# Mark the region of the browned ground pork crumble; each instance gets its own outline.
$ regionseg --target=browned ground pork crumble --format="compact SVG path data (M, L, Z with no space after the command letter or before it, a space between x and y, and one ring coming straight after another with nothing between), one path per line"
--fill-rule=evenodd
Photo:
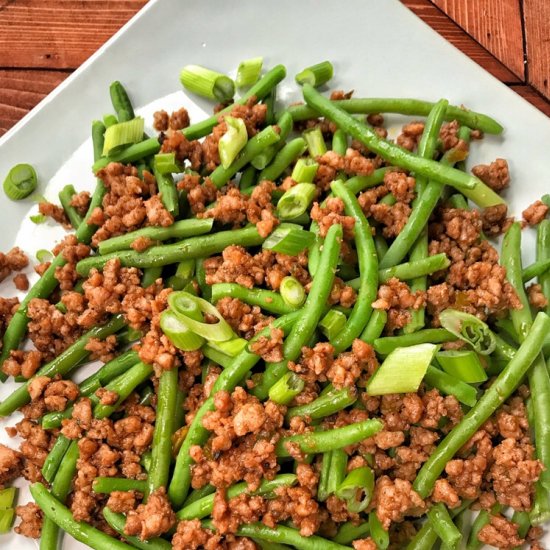
M144 503L141 492L94 493L91 483L99 476L147 479L140 458L150 449L154 430L156 398L144 406L137 391L124 401L113 418L94 419L92 399L81 396L77 384L58 378L36 377L29 386L31 402L21 409L25 417L7 432L24 440L18 452L0 444L0 488L21 475L31 481L43 481L40 469L59 434L78 442L80 457L68 504L76 520L87 522L114 536L100 514L104 505L127 516L125 532L143 539L168 535L175 550L213 549L252 550L259 547L250 539L234 535L240 524L258 521L270 526L289 521L304 535L334 536L340 523L364 521L333 494L324 503L316 500L321 466L320 456L311 465L295 446L288 448L296 462L297 485L278 488L272 498L244 494L229 500L226 488L242 480L252 490L281 471L274 449L281 436L311 432L315 426L309 417L295 417L285 426L286 406L259 400L247 391L254 386L254 374L242 387L214 394L215 409L205 415L202 425L211 432L206 445L191 449L193 489L210 484L216 489L212 517L216 533L201 526L200 520L178 521L162 487ZM411 488L418 471L445 435L461 420L464 411L455 397L421 385L419 392L371 397L363 390L379 366L373 347L356 338L350 350L337 354L331 344L323 340L302 349L299 358L287 366L304 380L305 388L288 406L310 403L320 394L326 381L357 393L359 406L322 419L321 428L334 428L372 418L381 418L385 428L373 437L345 449L349 457L348 471L369 464L377 475L374 496L367 511L375 511L396 549L407 544L419 528L416 519L435 501L456 509L464 499L476 499L476 507L490 510L495 503L525 511L532 506L535 482L543 469L531 444L525 401L529 391L523 385L449 462L428 499L423 499ZM222 369L205 359L200 351L184 352L176 348L159 328L170 290L159 280L147 288L141 287L141 271L111 259L101 271L92 270L77 293L75 264L93 250L70 235L53 250L68 261L55 274L60 290L49 300L36 298L29 303L29 337L36 350L12 351L2 370L8 375L29 377L91 327L104 322L109 315L122 313L130 326L144 335L135 347L141 360L154 365L153 388L163 370L179 367L179 389L185 393L183 434L210 393ZM411 319L410 311L426 306L430 325L437 326L439 312L450 306L488 319L520 306L488 238L504 232L511 221L504 206L489 207L482 212L452 208L444 204L435 211L429 223L429 254L444 252L452 261L451 267L430 277L427 291L412 291L406 283L394 278L381 285L372 307L388 311L387 335L404 327ZM151 225L170 226L175 220L162 204L153 175L145 169L140 177L136 168L112 162L98 173L108 190L100 207L95 209L89 222L99 227L92 240L92 249L105 239ZM296 184L288 175L279 187L272 181L261 181L250 195L240 192L234 181L218 191L208 177L186 172L177 187L186 192L191 212L220 226L240 227L252 222L265 237L279 224L271 196L276 189L285 190ZM206 283L234 282L249 288L257 286L278 290L284 276L293 275L310 291L307 251L295 256L229 246L219 255L205 259ZM358 262L352 243L356 221L347 215L339 198L321 199L338 172L366 176L385 162L354 140L343 156L330 151L318 158L317 195L311 213L322 237L333 223L343 224L342 256L352 267ZM416 193L416 179L402 170L390 170L381 184L361 192L357 200L378 233L392 240L406 225ZM178 131L189 125L189 114L183 108L170 114L156 111L153 125L161 134L162 152L175 152L177 160L196 171L209 172L219 165L218 143L227 128L222 116L207 139L189 141ZM249 339L274 320L259 309L234 298L222 298L215 306L239 336ZM503 549L521 544L516 524L494 513L479 535L483 542ZM243 119L250 137L265 125L266 106L251 98L245 106L235 105L230 114ZM274 328L250 347L265 362L281 361L284 331ZM506 160L498 159L491 164L474 167L473 172L499 193L510 181ZM17 507L18 533L35 538L40 535L42 512L32 503ZM104 363L119 352L118 340L113 335L103 341L92 339L85 348ZM454 148L466 153L468 145L458 139L459 124L453 120L441 127L441 152ZM29 263L18 248L0 256L0 281ZM328 303L352 308L358 296L337 276ZM416 149L425 123L412 122L404 126L396 142L410 151ZM63 411L73 403L75 408L59 430L43 430L38 421L46 411ZM3 332L19 300L0 297L0 328ZM536 224L549 210L539 201L523 212L525 223ZM39 210L68 226L63 209L44 202ZM301 128L319 125L326 138L337 129L330 121L310 120L296 125ZM536 309L547 306L539 285L529 286L529 299ZM88 192L75 195L70 203L84 216L91 198ZM114 405L120 396L103 388L94 393L102 404ZM372 114L366 119L382 137L387 135L382 115ZM356 550L375 550L376 544L370 537L352 542ZM143 252L155 242L144 238L133 241L132 249ZM526 539L537 549L540 530L531 529ZM14 282L21 290L29 283L19 274ZM332 93L333 100L352 96L342 91ZM54 306L59 299L66 311Z

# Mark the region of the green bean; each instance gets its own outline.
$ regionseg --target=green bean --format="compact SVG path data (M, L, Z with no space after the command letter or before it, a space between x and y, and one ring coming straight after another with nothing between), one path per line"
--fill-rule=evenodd
M331 452L330 469L326 487L328 495L335 494L337 489L340 487L346 476L348 460L348 454L342 449L333 449Z
M503 199L477 178L446 165L429 159L423 159L379 137L375 131L363 124L322 96L312 86L305 84L303 88L303 94L306 101L320 111L323 116L336 123L339 127L390 163L424 176L441 184L447 184L455 187L464 192L468 190L475 190L474 194L469 196L479 205L485 207L503 203ZM389 267L389 263L382 266Z
M216 488L209 484L207 484L201 488L193 490L187 498L184 503L184 508L191 504L203 498L216 492Z
M384 337L375 339L373 345L376 352L381 355L388 355L390 352L399 347L405 347L425 343L430 343L434 344L457 341L457 337L445 329L425 329L411 334L388 337Z
M77 540L97 550L129 550L131 547L107 535L101 531L84 522L77 522L73 517L70 510L49 493L42 483L34 483L30 488L33 497L35 501L42 510L45 516L54 522L65 531Z
M528 378L534 413L535 448L537 457L545 467L539 478L545 489L550 490L550 406L550 377L543 354L539 353L528 373ZM523 285L521 268L521 225L517 222L510 226L505 235L503 242L501 256L501 263L506 269L506 277L514 289L522 305L521 309L511 309L509 314L520 342L524 341L532 324L532 317L529 303Z
M145 267L162 266L177 263L187 259L195 259L221 252L229 245L238 244L244 247L260 245L265 240L259 234L255 226L249 226L242 229L223 231L198 237L193 237L171 244L151 247L141 253L133 250L126 250L103 255L86 258L77 263L77 273L86 277L93 268L100 269L111 259L118 258L124 267Z
M258 171L253 165L249 165L246 169L244 169L241 175L239 182L239 188L242 190L249 188L253 188L256 184Z
M124 326L124 321L122 315L116 315L109 322L102 326L94 327L79 338L61 354L39 369L35 375L7 397L0 405L0 417L9 415L30 401L30 397L28 389L30 383L38 376L45 376L52 378L58 374L62 376L66 375L86 357L90 355L90 351L86 350L86 346L91 338L103 339L119 330Z
M268 527L262 523L252 523L248 524L242 524L237 530L236 535L264 540L273 543L280 543L287 544L299 550L343 550L349 548L315 535L303 537L298 530L281 525L277 525L273 528Z
M448 462L479 428L515 390L539 353L541 344L544 340L546 332L550 331L550 318L543 313L539 313L536 318L527 336L513 358L499 376L481 397L475 405L440 443L420 470L413 486L415 490L422 498L426 498L431 492L434 484Z
M280 293L258 288L249 289L241 285L233 283L218 283L211 286L212 296L212 302L215 303L223 297L228 297L237 298L249 305L258 306L264 310L279 315L283 315L296 311L297 308L291 306L286 303L281 296Z
M336 106L349 113L360 114L393 113L416 116L428 116L435 105L435 103L414 99L400 98L353 98L345 100L338 100L331 102ZM463 107L448 106L445 115L445 120L451 121L456 120L460 123L490 134L499 134L503 131L503 127L489 116L471 111ZM292 105L288 109L294 120L299 121L318 117L323 114L321 110L309 105Z
M160 151L161 146L158 138L154 137L145 139L141 142L130 145L119 151L110 154L95 161L92 166L92 170L95 174L110 163L113 162L124 164L132 163L156 154Z
M447 509L443 503L436 503L427 512L428 519L438 536L442 539L443 543L451 548L456 548L457 545L461 538L461 535L451 518Z
M274 181L294 162L302 155L306 148L306 144L304 138L298 137L286 144L276 155L270 164L261 171L258 177L258 181L269 180Z
M250 139L230 166L227 169L220 165L210 174L210 178L213 184L218 188L220 188L227 184L236 173L240 171L248 164L259 154L264 151L268 147L280 141L280 137L274 126L269 126Z
M149 378L153 371L153 367L143 362L139 362L126 372L113 380L104 388L118 394L118 401L113 405L105 405L99 402L94 409L94 416L99 419L106 418L116 411L121 404L132 392L137 386Z
M119 122L129 121L135 117L132 105L124 86L118 81L115 81L111 83L109 90L112 104L118 118Z
M360 192L368 188L370 188L380 184L384 181L385 174L394 169L391 167L384 167L373 170L373 173L368 176L355 176L350 178L345 182L345 186L355 195Z
M537 260L542 261L550 260L550 220L547 219L540 221L537 232ZM550 316L550 271L547 271L543 274L539 274L538 281L541 285L542 291L548 302L546 309L546 313Z
M108 477L98 477L94 479L92 487L94 492L107 494L116 491L137 491L141 493L145 493L147 488L147 481L124 478Z
M362 333L372 312L372 304L376 299L378 288L378 259L372 236L371 228L354 194L346 187L342 181L336 180L330 186L334 194L343 201L346 215L351 216L355 219L354 232L354 237L358 258L360 277L358 293L352 312L342 330L331 342L337 354L352 345L352 341Z
M535 485L535 497L531 511L529 513L529 518L533 526L538 526L550 521L550 496L547 490L542 485L540 481L537 481Z
M59 199L62 206L72 226L76 229L79 227L83 220L82 216L78 212L75 207L71 205L71 201L73 197L76 193L74 186L68 183L59 193Z
M204 234L210 232L213 226L213 219L196 219L195 218L177 221L168 227L161 227L153 226L140 229L102 241L99 245L98 250L101 255L108 254L116 251L127 250L136 239L140 237L148 238L154 241L164 241L170 239L182 239Z
M526 267L522 271L522 281L525 283L536 277L543 275L550 269L550 258L542 260L538 260Z
M289 443L297 446L301 452L308 454L315 453L321 453L336 449L340 449L349 445L356 443L374 435L382 429L383 425L378 419L371 419L364 421L350 424L340 428L335 428L330 430L313 432L289 436L281 438L276 445L276 454L280 457L286 457L291 456L288 447Z
M323 502L327 500L330 495L328 487L330 474L331 472L332 451L328 451L322 454L321 467L319 474L319 480L317 488L317 500Z
M129 542L131 546L125 546L128 548L136 548L144 550L169 550L173 547L169 542L159 537L150 538L146 540L142 540L139 537L127 535L124 530L126 522L126 518L123 514L115 513L107 507L104 507L102 512L106 521L112 529L118 533L123 539Z
M212 130L219 122L220 117L231 112L236 104L245 105L249 99L253 96L260 100L266 97L286 75L286 68L282 65L278 65L269 71L237 101L205 120L190 126L182 130L183 135L189 140L194 140L205 136L212 132Z
M498 505L494 505L490 512L487 510L482 509L477 516L474 521L467 541L466 550L479 550L484 544L478 539L478 535L482 528L489 523L491 513L497 513L500 509L500 505L496 504Z
M233 361L234 357L226 354L213 347L207 343L201 349L203 355L220 366L225 369L229 367Z
M350 545L353 541L364 538L370 533L370 529L368 521L355 525L353 522L349 521L348 522L341 524L335 536L332 537L332 541L344 545Z
M272 542L265 541L257 539L252 539L257 546L258 546L263 550L290 550L291 547L286 545Z
M518 531L517 535L521 538L525 538L531 526L531 522L529 517L529 513L525 511L514 511L511 521L518 525ZM520 550L521 546L517 546L512 550Z
M424 378L425 382L432 387L447 395L454 395L458 401L472 408L477 401L477 391L474 387L451 375L431 365L429 365Z
M411 249L409 255L409 262L414 263L428 258L428 237L427 226L421 232ZM403 330L405 334L413 333L425 326L425 305L417 309L409 308L409 312L411 316L411 320L405 326ZM420 275L412 280L409 284L412 292L427 290L427 279L426 275ZM417 191L417 197L421 196L421 192ZM417 180L417 189L420 187Z
M60 434L57 438L44 463L41 472L45 480L50 484L54 478L65 455L72 441Z
M312 401L303 405L293 407L287 410L287 418L292 418L296 416L309 416L313 420L326 417L346 408L354 403L357 399L357 392L354 387L350 388L346 387L339 390L333 389L325 394L318 397Z
M296 475L292 474L281 474L270 480L263 479L258 489L252 492L248 492L248 484L244 482L236 484L228 488L226 494L226 499L229 500L245 493L252 495L268 495L272 493L278 488L293 485L296 481ZM201 519L208 516L212 513L215 498L215 494L210 494L188 505L177 512L177 516L178 520L182 520Z
M305 304L299 312L300 316L283 345L284 360L276 363L268 363L260 383L251 392L261 399L265 399L271 386L287 372L287 362L296 360L301 353L301 349L312 336L324 312L333 285L334 277L339 256L343 233L341 225L335 224L330 227L325 238L319 264L318 275L313 278L313 282Z
M71 489L73 478L76 472L76 468L79 452L77 441L71 441L57 472L51 486L51 495L61 503L65 501ZM57 524L48 517L44 517L40 540L40 550L56 550L59 528Z
M332 143L331 149L338 154L342 156L345 155L348 146L346 133L341 130L337 129L333 134Z
M369 523L370 535L376 544L378 549L385 550L389 545L389 535L388 531L384 528L377 515L376 510L372 510L369 514Z
M162 266L156 266L154 267L150 267L144 268L142 276L141 283L142 288L147 288L156 282L156 280L162 277L162 270L163 270Z
M214 395L221 390L231 392L256 364L260 358L257 354L250 353L246 347L220 375L212 388L211 395L200 407L193 418L186 437L179 450L173 474L168 490L168 496L175 507L181 507L186 498L189 489L191 477L191 459L189 452L193 445L203 445L208 438L209 432L202 426L202 420L205 414L214 409ZM279 328L286 332L288 332L300 313L296 312L279 318L272 323L272 327ZM256 335L251 341L263 336L269 336L271 328L267 327Z
M173 369L163 371L159 379L159 383L157 393L157 401L155 427L152 445L152 460L147 482L147 494L150 494L162 486L167 487L171 460L172 442L171 438L174 431L174 421L175 417L178 388L178 368Z
M385 325L387 321L387 312L384 310L379 310L375 309L372 313L366 327L360 337L360 339L369 344L373 345L374 341L380 337L384 329Z

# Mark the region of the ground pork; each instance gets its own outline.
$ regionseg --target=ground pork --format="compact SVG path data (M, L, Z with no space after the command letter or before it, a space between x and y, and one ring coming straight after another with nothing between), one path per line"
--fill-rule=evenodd
M22 456L16 451L0 443L0 490L5 485L20 475L21 470L23 466L22 461Z
M522 212L522 216L524 223L530 226L534 226L540 223L547 215L550 210L550 208L540 200L537 200Z
M44 481L40 471L55 439L38 424L30 419L26 418L15 425L16 433L24 440L21 444L19 449L23 459L23 464L22 475L28 480L32 482L39 481ZM23 411L25 415L25 407Z
M108 362L115 357L115 353L117 346L117 339L116 335L111 335L102 340L95 338L90 338L86 344L85 349L91 352L90 359L94 360L98 359L104 363Z
M371 174L375 167L375 162L371 159L364 156L362 152L350 146L346 151L345 155L341 155L333 151L329 151L318 157L316 160L319 166L315 176L314 181L319 190L324 191L328 190L332 181L337 178L338 172L342 171L351 176L359 175L362 176L367 176Z
M78 261L89 256L91 250L88 245L79 242L74 234L69 235L53 249L54 255L62 254L66 263L56 268L54 276L58 281L60 285L60 290L65 291L72 290L78 278L76 270L76 265Z
M415 196L414 190L416 182L415 178L405 173L405 172L390 170L384 174L384 184L388 190L395 198L397 202L410 203Z
M27 379L32 377L41 365L42 361L42 352L35 350L28 351L16 350L12 350L8 358L4 362L2 366L2 371L9 376L17 377L18 376L22 376Z
M513 217L507 217L507 204L500 204L485 208L481 213L482 227L484 233L488 236L496 236L505 233L513 221Z
M548 304L548 300L544 294L541 285L537 283L533 283L526 288L529 302L533 307L537 309L541 309L545 308Z
M332 225L340 224L344 232L344 240L352 240L354 235L353 231L355 224L355 219L351 216L344 215L345 208L342 199L335 197L327 199L325 207L320 207L318 203L314 202L310 213L311 219L317 222L319 226L319 235L324 238Z
M258 332L267 326L274 318L263 314L258 306L251 306L236 298L224 297L217 302L216 306L219 312L237 333L247 339L251 338ZM261 344L259 343L255 346L257 350L262 350L265 348L263 339Z
M17 290L24 291L28 290L29 286L29 282L27 276L21 273L16 275L13 279L14 284Z
M107 501L106 506L113 512L126 514L136 508L138 499L137 495L135 491L114 491L111 492Z
M392 205L381 203L371 205L370 211L375 221L383 225L382 233L384 237L389 238L396 237L403 229L408 220L412 208L407 204L403 202L397 202Z
M266 508L264 499L260 496L251 496L245 493L242 494L229 500L226 499L225 490L219 488L215 494L212 512L212 516L213 524L219 534L234 533L241 524L256 522L260 519Z
M418 121L414 121L403 126L401 134L398 135L397 140L397 144L406 149L412 151L417 147L421 136L424 130L424 122Z
M50 217L56 222L62 225L66 229L70 229L72 226L63 208L47 201L43 201L39 203L39 213L45 216Z
M127 519L124 531L126 535L137 536L142 540L146 540L150 538L157 537L167 532L176 522L176 517L166 496L165 489L162 487L150 494L146 504L140 504L135 511L131 510L127 515Z
M457 146L459 142L458 131L460 127L459 123L455 120L445 123L444 123L441 128L439 133L439 137L441 141L443 151L447 151Z
M15 507L16 516L20 518L21 520L20 524L15 527L15 532L26 537L38 539L41 533L43 520L43 513L39 507L34 502L30 502L25 505Z
M261 336L258 340L250 345L250 351L261 356L262 359L267 362L278 362L283 360L283 353L282 348L284 336L283 330L276 328L271 328L269 337L265 336Z
M518 525L499 514L490 514L490 523L482 527L477 536L478 540L481 542L500 549L509 549L521 546L525 540L518 537Z
M479 178L491 188L498 193L507 187L510 182L510 178L508 164L506 160L501 158L498 158L489 165L484 165L482 164L472 167L472 173Z
M13 271L19 271L28 265L29 261L25 253L19 247L14 247L7 253L0 252L0 281L2 281L8 277Z
M83 217L85 216L88 210L91 199L91 194L87 191L82 191L78 193L75 193L72 197L70 201L70 206L74 207L79 215Z
M198 140L188 140L183 133L177 130L169 129L165 134L161 134L161 153L174 153L177 163L183 164L188 160L191 170L199 170L203 161L203 152L201 144Z
M201 549L210 550L216 550L222 547L222 537L214 533L210 530L203 528L199 519L194 520L180 521L177 526L177 530L172 539L172 546L173 550L197 550Z

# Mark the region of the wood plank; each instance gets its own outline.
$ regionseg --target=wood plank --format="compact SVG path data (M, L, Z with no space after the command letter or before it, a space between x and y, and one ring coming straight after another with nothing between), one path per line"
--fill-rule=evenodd
M536 107L545 114L550 117L550 102L545 98L530 85L513 85L509 87L514 91L520 95L530 103Z
M532 85L547 98L550 99L550 3L546 0L523 0L524 20L527 45L528 76L528 82Z
M0 135L4 134L11 127L58 85L71 73L67 71L25 70L0 70Z
M0 0L0 68L15 67L59 69L77 68L141 8L147 0L30 0L4 1Z
M469 0L432 0L438 7L471 36L490 52L523 81L525 74L522 23L520 0L477 0L473 2ZM538 4L543 3L539 0Z
M521 83L520 79L502 63L466 33L444 13L428 0L401 0L404 4L426 23L469 57L498 79L504 82L511 83Z

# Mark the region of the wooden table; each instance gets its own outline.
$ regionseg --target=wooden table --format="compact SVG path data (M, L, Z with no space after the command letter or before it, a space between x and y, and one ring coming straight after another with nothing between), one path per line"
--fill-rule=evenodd
M145 4L147 0L0 0L0 136L11 127L97 49ZM443 36L491 73L550 116L550 0L401 0L415 13Z

